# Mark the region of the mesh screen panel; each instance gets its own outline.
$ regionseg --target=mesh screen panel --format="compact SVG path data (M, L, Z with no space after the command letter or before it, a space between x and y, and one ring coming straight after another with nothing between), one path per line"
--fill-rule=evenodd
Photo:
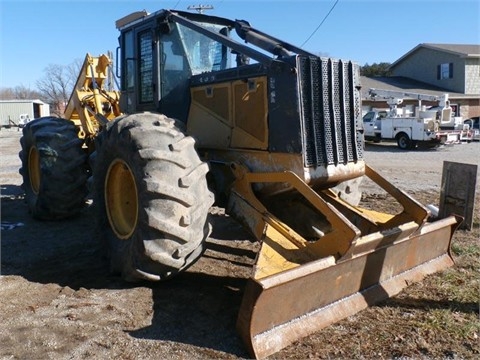
M310 57L299 57L299 64L300 98L302 109L304 155L305 167L345 164L363 159L363 144L356 130L356 121L360 121L361 105L359 92L356 88L359 78L358 67L351 62L326 58Z

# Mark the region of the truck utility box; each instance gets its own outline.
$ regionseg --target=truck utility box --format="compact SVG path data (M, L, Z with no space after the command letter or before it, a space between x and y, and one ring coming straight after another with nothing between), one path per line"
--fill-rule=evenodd
M374 99L379 98L386 99L390 109L388 110L373 110L364 115L363 119L364 133L364 139L376 142L384 140L389 140L396 141L399 148L405 150L414 149L417 145L421 145L425 147L435 147L444 144L448 144L457 143L463 141L471 141L471 132L467 129L455 129L453 125L458 119L452 116L452 111L448 99L448 93L440 96L385 90L373 89L369 89L370 96ZM405 97L417 99L419 102L419 109L422 108L421 100L432 101L436 101L440 104L432 110L427 110L419 111L417 116L404 116L401 110L397 108L403 101Z

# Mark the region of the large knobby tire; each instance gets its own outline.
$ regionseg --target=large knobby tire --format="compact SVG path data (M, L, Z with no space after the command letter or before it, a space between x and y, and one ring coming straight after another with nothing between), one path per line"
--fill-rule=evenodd
M175 121L159 114L149 113L142 113L125 116L112 123L102 140L102 145L97 151L93 173L94 205L96 211L97 231L107 246L111 270L122 275L126 281L149 280L157 281L170 278L194 263L202 254L205 248L205 242L210 230L207 220L208 211L213 201L213 195L207 187L206 175L209 169L207 164L201 161L194 147L194 139L184 135L175 125Z
M19 154L22 164L19 171L23 178L23 187L27 204L33 217L46 220L57 220L75 215L84 207L87 194L86 181L87 177L86 158L86 152L82 149L83 141L78 136L78 129L73 122L64 119L52 117L44 117L27 123L23 129L23 135L20 141L22 149Z

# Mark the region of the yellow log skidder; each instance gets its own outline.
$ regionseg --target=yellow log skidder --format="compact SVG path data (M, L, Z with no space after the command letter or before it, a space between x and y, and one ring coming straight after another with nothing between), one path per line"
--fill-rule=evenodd
M74 215L83 205L89 183L93 194L98 232L108 246L111 269L131 281L142 279L157 281L171 278L195 262L202 254L209 234L208 211L214 201L250 230L261 244L253 274L247 284L237 323L237 329L253 357L262 358L274 353L296 340L397 293L409 283L453 264L449 244L459 219L452 216L432 222L426 208L387 181L364 162L359 68L354 62L320 57L252 28L248 22L179 11L160 10L154 13L137 12L117 21L116 25L120 32L116 70L108 56L94 57L87 55L63 119L48 117L29 122L24 128L21 157L25 191L30 210L37 218L56 219ZM351 191L349 183L363 177L369 177L395 199L403 209L399 214L387 214L360 208L339 186ZM119 92L108 88L108 81L114 69L120 79Z

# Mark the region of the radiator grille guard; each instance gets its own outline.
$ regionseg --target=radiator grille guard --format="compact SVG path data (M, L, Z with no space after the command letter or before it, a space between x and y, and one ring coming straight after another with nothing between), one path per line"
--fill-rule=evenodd
M335 59L314 57L298 56L298 71L303 133L303 150L305 167L336 165L352 163L363 159L363 139L361 133L357 131L357 122L361 120L361 103L359 87L359 67L350 61L344 61Z

